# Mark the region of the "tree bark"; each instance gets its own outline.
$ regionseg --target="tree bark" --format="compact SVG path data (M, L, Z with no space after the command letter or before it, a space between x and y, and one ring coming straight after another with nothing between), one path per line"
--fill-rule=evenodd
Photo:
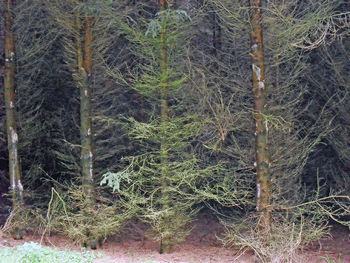
M92 92L92 81L93 59L93 52L92 48L93 40L93 34L92 30L93 24L93 17L85 17L84 22L85 29L85 33L84 52L83 51L84 57L83 63L84 67L84 84L80 90L80 105L81 127L81 147L82 169L83 185L85 188L87 195L93 199L94 191L93 159L93 147L92 124L91 96Z
M261 8L261 0L249 0L250 8L250 23L251 27L250 36L251 47L252 69L254 108L255 134L255 155L256 161L254 165L256 167L257 211L260 214L258 226L260 230L269 232L271 228L271 211L270 207L271 203L270 168L270 157L268 141L268 122L266 118L267 108L267 93L265 81L264 48L263 50L263 36Z
M4 91L6 114L6 121L8 142L9 160L9 165L10 187L12 194L13 209L23 206L23 188L21 180L21 173L20 160L18 152L18 136L16 119L15 84L15 73L16 69L15 60L15 46L14 35L12 30L13 24L13 13L12 9L14 5L14 0L7 0L5 14L5 72L4 85L5 93Z
M94 202L94 186L93 163L93 148L92 125L91 101L93 60L93 30L92 30L94 18L86 15L82 21L78 12L76 11L76 36L77 54L76 52L77 60L77 69L79 81L80 97L80 130L81 152L81 172L83 189L86 196L91 202Z

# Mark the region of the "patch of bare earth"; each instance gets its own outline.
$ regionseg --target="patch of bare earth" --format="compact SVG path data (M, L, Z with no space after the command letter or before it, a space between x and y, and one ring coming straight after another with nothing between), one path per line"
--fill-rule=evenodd
M176 245L170 253L162 254L158 254L159 244L147 238L145 232L145 226L139 223L130 223L122 233L108 240L98 252L103 253L103 257L96 260L95 263L182 263L227 263L231 262L244 263L254 263L258 262L251 251L247 251L243 254L230 248L223 248L217 237L223 234L224 229L214 218L208 217L201 217L201 219L193 223L193 230L191 235L182 244ZM333 227L332 238L323 239L314 243L302 251L304 258L300 263L327 263L322 257L327 256L337 262L338 256L341 255L342 263L350 263L350 249L349 232L347 228L339 226ZM56 235L43 238L37 235L28 235L22 240L18 241L7 238L0 239L0 247L7 246L15 246L30 241L40 242L44 245L53 246L62 249L69 249L79 251L81 248L73 244L69 239Z

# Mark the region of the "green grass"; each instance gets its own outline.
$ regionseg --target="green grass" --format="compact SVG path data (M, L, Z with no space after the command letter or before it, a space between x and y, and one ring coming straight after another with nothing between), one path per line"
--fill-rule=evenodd
M0 263L92 263L94 259L102 256L86 250L84 250L80 253L66 250L61 250L54 248L45 247L33 242L28 242L20 246L12 247L0 248Z

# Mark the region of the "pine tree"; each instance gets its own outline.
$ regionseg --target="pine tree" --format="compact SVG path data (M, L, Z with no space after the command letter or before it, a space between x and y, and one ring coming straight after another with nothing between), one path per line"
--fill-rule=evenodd
M94 34L96 23L95 16L104 12L105 5L109 5L103 1L96 2L86 1L52 1L49 5L52 16L56 21L59 28L64 32L62 42L65 53L66 70L70 72L72 81L69 83L72 90L71 94L75 95L77 89L80 95L75 100L79 98L80 104L79 116L80 120L80 138L75 133L69 134L74 141L61 140L66 148L56 149L57 155L70 174L79 172L80 176L73 179L78 179L78 185L69 185L65 198L67 205L67 212L65 209L55 220L55 227L70 237L76 242L96 248L98 242L102 243L108 236L117 232L121 226L121 222L129 216L128 212L117 211L118 202L114 203L107 199L101 198L98 203L96 199L98 194L94 185L93 142L93 133L92 126L94 113L92 108L93 90L93 86L97 78L95 73L96 49ZM80 166L78 161L77 149L80 149ZM99 78L98 83L103 83L103 79ZM72 154L66 150L73 148ZM75 146L80 139L79 147ZM103 50L106 46L98 47ZM68 127L64 126L62 132Z
M186 44L186 37L181 26L188 26L189 18L185 11L173 9L171 4L166 1L160 1L155 18L149 20L145 28L144 24L128 20L121 23L121 27L133 45L133 53L140 63L136 65L131 74L125 74L123 79L128 80L134 84L133 88L143 95L148 104L152 105L152 110L147 119L140 121L133 118L128 118L129 136L138 146L139 151L130 156L123 158L126 168L116 173L106 173L102 183L106 183L119 193L125 205L139 208L138 214L141 219L150 224L149 235L160 243L160 254L169 251L173 245L183 240L189 233L188 225L196 211L192 206L198 201L195 192L198 181L207 171L202 167L191 146L193 136L197 133L201 125L194 114L188 114L183 107L186 96L186 73L183 66L183 51Z
M268 235L261 235L261 231L254 231L257 221L261 230L269 231L269 227L263 227L263 211L256 213L256 197L258 180L254 183L257 170L257 161L254 143L258 132L254 135L257 119L264 125L266 120L267 127L260 127L262 132L268 130L266 137L268 143L270 159L264 164L269 173L270 188L267 202L267 218L271 218L271 228L275 227L276 231L284 225L286 229L292 224L303 230L303 243L312 233L322 233L322 225L315 229L314 224L327 218L315 207L308 207L310 213L306 225L300 208L287 213L279 208L296 205L315 198L315 189L307 191L301 180L308 160L316 146L329 130L328 126L321 118L311 121L307 116L311 110L309 106L313 104L308 87L301 79L308 75L309 52L300 47L316 48L318 43L322 43L322 29L327 30L328 19L334 15L332 9L338 4L327 1L301 4L290 1L263 1L263 12L257 23L252 23L247 11L247 2L237 1L210 1L221 22L221 50L224 55L218 60L209 55L208 48L211 44L212 33L203 28L206 22L202 22L201 40L193 49L197 53L191 54L193 66L198 68L198 72L194 73L194 82L203 95L202 114L210 117L213 121L201 138L211 151L206 153L203 149L203 157L210 161L216 157L222 161L231 161L231 172L221 177L213 177L212 184L230 192L229 183L223 184L223 177L233 185L239 181L238 190L246 193L245 198L239 198L233 202L229 201L220 203L234 206L231 210L223 209L214 203L211 206L226 214L234 223L229 235L235 244L243 239L250 244L259 244L266 247ZM256 46L248 40L247 28L253 30L253 24L261 24L264 31L264 56L260 52L260 59L264 57L265 74L264 82L259 87L258 70L262 65L257 63ZM253 107L256 97L252 96L251 77L252 69L255 87L254 91L263 86L268 92L265 96L266 107L260 116L260 120L256 118L257 109ZM208 66L214 61L218 63L218 69L208 70ZM249 8L252 16L258 11L254 8ZM241 235L245 231L251 233L250 237ZM236 209L237 204L245 209ZM245 216L250 219L242 221ZM293 242L291 239L282 242ZM256 243L250 240L260 240ZM226 197L222 192L221 197Z

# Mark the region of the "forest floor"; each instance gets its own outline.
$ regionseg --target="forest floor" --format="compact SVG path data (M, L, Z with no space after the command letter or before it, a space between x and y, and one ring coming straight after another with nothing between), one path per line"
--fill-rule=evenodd
M108 239L102 248L96 251L100 252L104 255L94 262L96 263L230 263L234 262L241 263L253 263L257 262L252 252L248 251L243 254L231 248L224 248L217 237L222 235L224 228L213 218L207 217L203 217L194 223L192 234L182 244L176 245L170 253L162 254L157 253L160 245L146 238L143 224L132 223L120 234L112 238ZM349 230L341 226L334 226L332 230L332 237L326 238L314 243L302 251L303 259L299 262L316 263L350 263L350 249ZM62 249L67 249L80 251L80 247L73 244L69 239L56 235L42 238L38 235L26 235L23 240L15 240L7 238L0 238L0 247L20 245L25 242L32 241L48 246L53 246ZM338 255L341 255L341 261L338 261ZM326 261L324 257L327 257L332 260Z

